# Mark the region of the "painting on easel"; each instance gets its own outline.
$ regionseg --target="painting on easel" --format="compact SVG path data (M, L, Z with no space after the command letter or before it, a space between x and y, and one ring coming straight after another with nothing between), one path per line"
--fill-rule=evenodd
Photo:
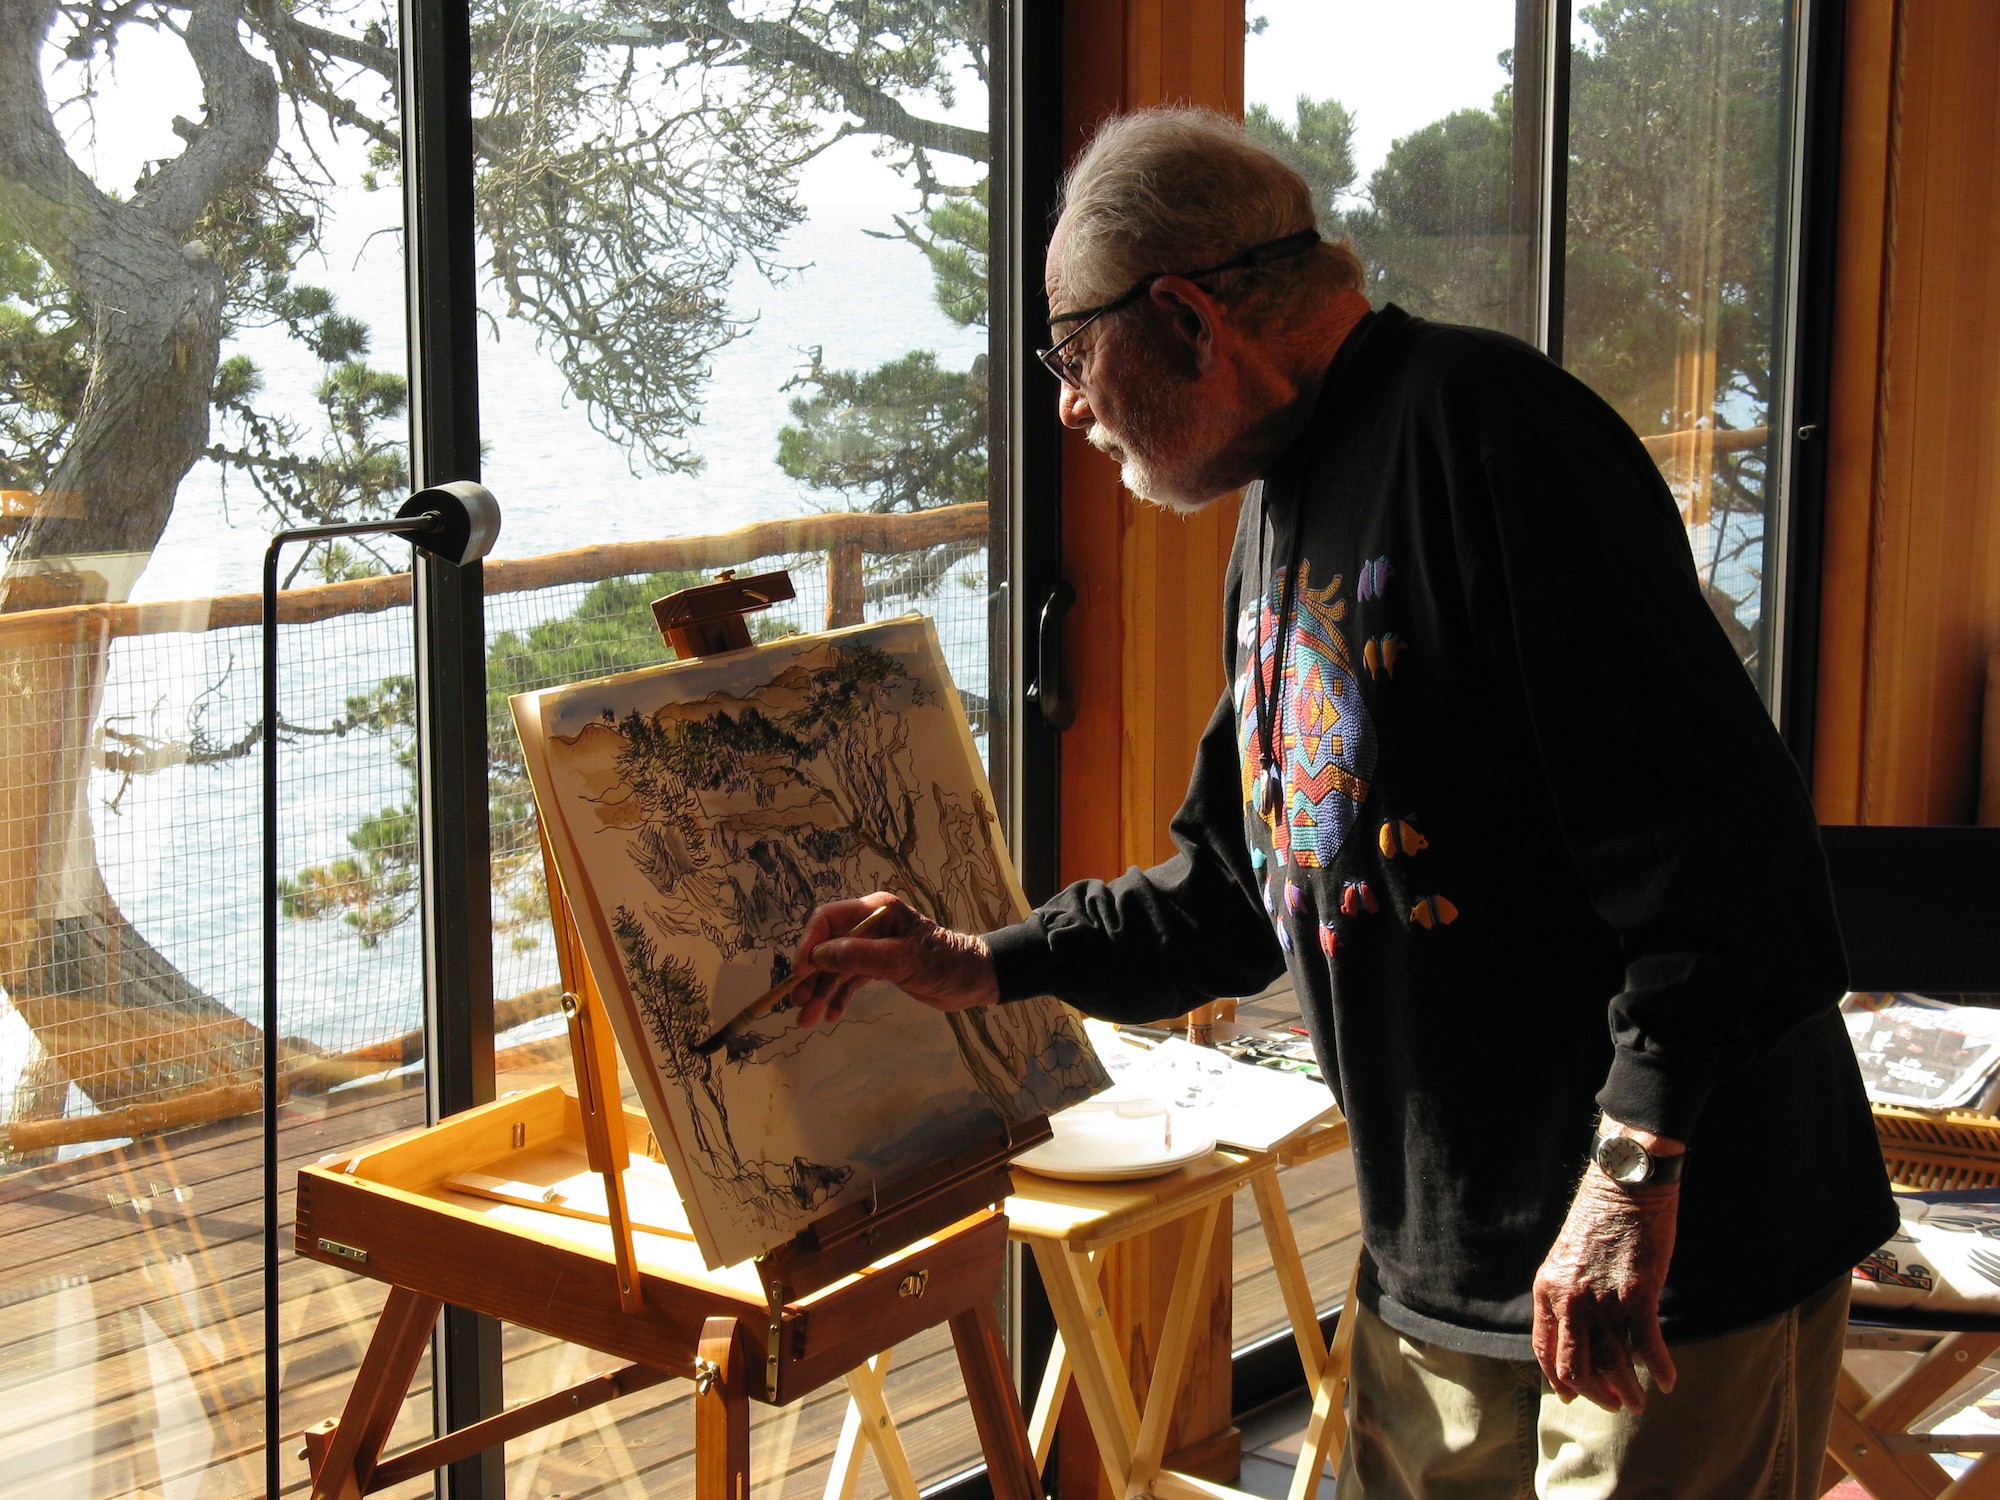
M908 617L523 695L512 700L541 816L595 976L663 1152L683 1193L695 1238L710 1265L729 1264L772 1249L824 1215L1097 1091L1108 1082L1075 1016L1049 998L943 1016L883 984L861 989L837 1024L802 1031L782 1014L731 1039L726 1051L700 1056L695 1045L787 974L807 917L820 902L886 888L946 925L979 932L1026 911L968 728L929 620Z

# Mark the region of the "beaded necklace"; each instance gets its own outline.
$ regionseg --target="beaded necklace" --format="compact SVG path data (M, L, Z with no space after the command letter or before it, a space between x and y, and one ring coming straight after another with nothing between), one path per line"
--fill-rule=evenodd
M1282 774L1275 755L1278 739L1276 717L1283 707L1282 678L1292 616L1295 608L1305 496L1295 497L1287 565L1281 588L1272 649L1273 661L1268 690L1262 668L1263 640L1261 608L1252 672L1258 719L1260 766L1258 802L1260 812L1269 818L1279 807L1282 799ZM1267 584L1270 576L1270 527L1260 527L1260 571Z

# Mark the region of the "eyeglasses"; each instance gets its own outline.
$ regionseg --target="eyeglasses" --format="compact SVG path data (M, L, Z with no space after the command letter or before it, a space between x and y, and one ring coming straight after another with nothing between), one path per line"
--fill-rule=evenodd
M1169 275L1192 281L1231 270L1251 268L1303 253L1322 240L1317 228L1309 228L1276 240L1251 247L1229 260L1201 270L1183 273L1162 272L1145 275L1116 299L1096 307L1051 315L1050 326L1073 321L1078 325L1048 348L1035 350L1036 358L1060 381L1074 389L1080 388L1082 357L1077 354L1064 352L1081 332L1099 318L1134 303L1147 294L1155 282Z

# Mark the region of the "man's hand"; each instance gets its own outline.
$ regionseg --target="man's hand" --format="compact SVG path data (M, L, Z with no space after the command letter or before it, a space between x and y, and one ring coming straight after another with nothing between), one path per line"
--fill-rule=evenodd
M794 994L799 1026L839 1020L856 988L879 979L894 983L912 997L940 1011L951 1012L997 1002L1000 992L990 953L979 937L946 929L914 910L894 894L878 892L862 898L828 903L812 913L795 953L795 970L812 971ZM866 937L843 937L877 909L888 908Z
M1634 1366L1635 1357L1647 1367L1661 1392L1671 1391L1677 1375L1658 1323L1658 1306L1674 1244L1680 1184L1628 1188L1615 1183L1593 1164L1580 1184L1563 1227L1535 1279L1532 1342L1538 1363L1556 1393L1566 1402L1581 1394L1608 1411L1643 1411L1646 1399Z

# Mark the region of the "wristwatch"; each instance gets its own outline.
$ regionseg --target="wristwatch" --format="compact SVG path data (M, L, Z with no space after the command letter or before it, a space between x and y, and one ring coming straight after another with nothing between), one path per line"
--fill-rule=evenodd
M1634 1137L1622 1134L1607 1134L1596 1137L1593 1147L1593 1160L1604 1174L1623 1186L1664 1185L1680 1181L1688 1154L1656 1155Z

